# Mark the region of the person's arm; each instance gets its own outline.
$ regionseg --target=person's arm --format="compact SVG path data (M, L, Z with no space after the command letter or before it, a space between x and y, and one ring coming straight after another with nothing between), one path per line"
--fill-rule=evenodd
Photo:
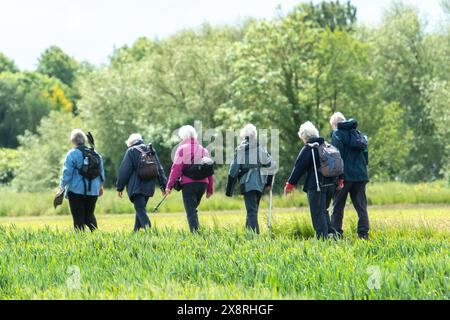
M166 188L167 184L167 177L166 177L164 169L160 161L156 151L157 150L153 149L155 158L157 162L158 166L158 180L160 188L163 192Z
M233 193L234 186L236 182L240 167L240 166L237 162L237 153L235 153L234 157L229 169L228 175L228 179L226 189L226 196L231 197Z
M59 189L65 189L66 186L71 183L71 182L73 178L74 170L76 170L76 160L74 156L74 151L72 150L67 153L63 166L62 171L62 175L59 187L61 188Z
M214 190L214 179L213 175L212 175L208 177L207 195L207 196L211 196L213 194ZM207 157L210 157L208 150L205 148L203 148L203 155Z
M122 192L127 184L128 184L130 178L133 171L133 166L131 153L133 149L128 149L123 158L119 171L119 175L116 189L117 189L118 192Z
M300 179L308 170L312 163L311 148L310 148L306 146L304 147L303 147L298 156L296 162L292 171L288 179L288 183L292 185L297 185Z
M332 135L332 145L336 147L339 151L342 159L344 159L345 155L345 146L342 140L342 139L336 131L334 131ZM338 177L338 190L342 189L343 187L344 173Z
M101 179L103 185L106 179L105 176L104 163L103 159L100 155L100 160L101 160L100 164L101 172Z
M181 147L180 149L176 151L173 164L172 165L168 181L166 188L166 191L172 189L177 179L181 177L184 163L183 165L183 153Z

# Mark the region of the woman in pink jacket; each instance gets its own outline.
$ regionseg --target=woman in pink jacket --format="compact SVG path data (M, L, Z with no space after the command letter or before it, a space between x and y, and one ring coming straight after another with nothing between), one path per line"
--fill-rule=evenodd
M194 180L184 175L183 170L193 163L200 163L205 157L209 157L209 151L198 143L196 130L191 126L184 126L179 129L178 134L182 141L176 151L174 156L174 160L165 192L167 196L179 178L182 189L182 195L187 218L191 232L195 232L199 229L198 213L197 209L205 192L207 198L211 197L213 193L213 175L201 180Z

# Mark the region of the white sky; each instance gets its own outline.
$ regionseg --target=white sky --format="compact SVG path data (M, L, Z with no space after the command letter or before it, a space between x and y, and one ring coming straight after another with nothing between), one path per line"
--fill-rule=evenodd
M257 18L269 18L276 15L276 9L279 4L284 13L303 0L0 0L0 51L13 59L20 68L30 70L36 67L38 57L49 45L56 45L79 60L86 60L95 64L105 63L115 47L133 43L138 37L145 36L151 38L164 37L186 27L195 27L207 22L214 24L232 24L250 16ZM358 17L360 22L371 24L377 23L383 10L393 0L353 0L359 11ZM430 21L437 21L443 17L438 0L406 0L406 2L416 5Z

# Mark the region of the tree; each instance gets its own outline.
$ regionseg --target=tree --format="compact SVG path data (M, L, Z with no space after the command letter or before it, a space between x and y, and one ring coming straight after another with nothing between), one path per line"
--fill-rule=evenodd
M60 80L69 87L73 86L78 68L78 64L77 61L65 53L58 47L54 46L46 49L39 59L37 71L50 77L54 77Z
M17 72L18 70L13 60L9 59L7 56L0 52L0 73L3 72Z
M214 128L216 124L215 114L217 109L228 101L230 95L231 69L226 57L236 38L236 33L226 28L210 28L205 26L199 30L190 30L179 33L163 41L151 44L153 49L140 51L136 47L147 47L141 38L139 46L121 50L120 55L115 57L110 67L97 70L81 81L80 90L83 97L79 103L80 116L95 130L94 134L98 137L99 145L104 152L106 168L109 175L108 183L113 183L126 147L124 141L132 132L140 132L147 141L151 141L157 149L163 163L170 163L171 150L177 142L171 139L171 132L185 124L193 124L194 120L202 119L204 127Z
M416 10L401 3L396 3L385 13L383 25L379 29L374 31L373 55L374 67L373 77L381 81L379 88L380 94L386 102L398 102L403 109L407 125L414 133L414 139L411 152L406 158L405 168L402 173L403 179L410 181L427 180L433 180L441 177L440 171L442 166L443 154L434 152L440 147L440 140L436 138L436 129L433 117L426 105L424 85L440 73L439 68L448 68L447 63L442 64L436 68L433 64L435 60L440 61L433 56L430 57L426 34L424 34L423 27Z
M17 167L17 150L13 149L7 149L3 148L1 149L0 150L0 184L6 184L10 183L14 176L14 171Z
M81 128L81 124L80 119L76 118L71 113L67 113L52 111L50 115L42 120L35 134L27 130L23 135L19 137L20 145L17 156L17 166L14 172L15 176L12 185L16 190L21 191L36 192L50 189L56 187L61 176L61 170L63 161L65 155L71 147L70 138L70 132L75 128Z
M24 133L26 129L34 133L36 128L43 117L49 114L51 110L59 111L60 110L71 111L71 104L64 94L67 87L58 80L49 78L38 73L27 72L23 73L13 73L5 72L0 74L0 147L14 148L18 146L17 136Z
M344 4L341 4L340 1L323 1L317 4L310 3L308 4L300 4L293 13L299 12L305 14L304 20L313 22L314 25L324 29L328 29L333 32L338 29L352 32L353 26L357 19L357 8L348 1Z

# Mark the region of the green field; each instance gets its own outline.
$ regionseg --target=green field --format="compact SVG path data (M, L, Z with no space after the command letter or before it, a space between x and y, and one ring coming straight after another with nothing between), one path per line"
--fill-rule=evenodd
M202 213L199 220L204 227L198 235L189 235L185 216L181 213L161 213L150 216L154 227L151 232L132 233L133 214L98 215L100 231L94 233L77 234L71 231L71 218L66 216L0 218L0 299L118 299L169 299L249 299L450 299L450 253L450 207L446 205L396 205L370 207L372 228L371 239L367 242L355 238L356 213L349 208L345 222L346 238L341 241L322 242L314 240L307 209L275 209L272 237L264 227L261 236L244 232L245 213L241 210ZM80 271L79 286L73 287L74 267ZM259 223L264 224L266 220L266 210L262 210Z
M419 204L435 204L450 205L450 184L445 181L438 181L433 183L409 184L396 182L384 183L370 183L367 187L368 205ZM0 189L0 217L5 217L63 215L70 215L67 201L55 211L52 206L54 191L36 193L14 192L7 188ZM134 212L133 205L126 199L119 199L114 191L108 189L103 197L99 199L96 210L97 214L126 214ZM225 197L224 191L218 188L212 198L201 202L201 211L243 210L244 206L242 197L237 196L230 198ZM304 192L298 190L293 194L287 197L279 195L274 197L274 207L279 208L307 207L307 200ZM184 212L184 208L180 193L173 192L168 199L159 210L164 213ZM161 198L161 193L157 191L154 198L150 199L150 206L155 205ZM268 207L268 199L264 196L262 206Z

